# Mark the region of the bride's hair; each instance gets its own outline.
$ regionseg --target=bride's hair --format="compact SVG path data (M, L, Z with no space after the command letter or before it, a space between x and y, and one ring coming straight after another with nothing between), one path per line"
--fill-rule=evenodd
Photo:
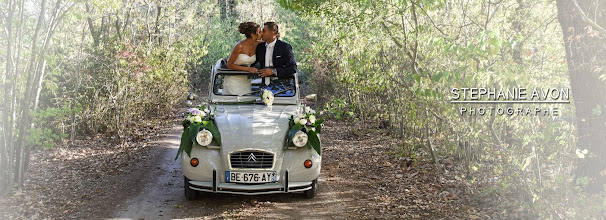
M276 35L277 38L281 37L280 36L278 25L274 22L266 22L265 21L264 26L268 26L266 27L271 31L273 31Z
M251 38L251 34L256 34L258 29L259 29L260 25L256 23L252 22L243 22L242 24L241 22L238 28L239 32L245 35L247 39L248 38Z

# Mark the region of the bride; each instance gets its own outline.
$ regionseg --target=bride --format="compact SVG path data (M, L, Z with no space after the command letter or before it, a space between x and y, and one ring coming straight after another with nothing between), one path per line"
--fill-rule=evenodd
M238 28L240 33L245 34L246 39L239 42L235 45L231 54L227 62L227 68L241 71L245 71L255 74L258 70L255 68L249 66L256 61L256 48L259 43L261 43L261 29L259 24L252 22L242 22ZM242 95L251 92L251 83L249 78L248 80L248 75L234 75L230 76L226 76L223 85L223 95Z

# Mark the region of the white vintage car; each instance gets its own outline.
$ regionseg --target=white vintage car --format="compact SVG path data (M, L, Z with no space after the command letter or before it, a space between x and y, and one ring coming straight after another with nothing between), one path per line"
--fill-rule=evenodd
M209 97L209 102L214 114L214 123L221 137L220 144L216 141L206 142L204 146L194 141L190 154L183 153L181 159L184 178L185 195L187 199L194 199L199 196L199 192L251 195L302 192L309 198L315 197L318 189L317 181L321 168L321 157L317 150L310 147L293 146L293 140L289 140L289 121L293 115L299 114L302 110L297 76L287 79L269 78L261 78L245 72L231 70L224 67L224 60L219 60L212 70ZM263 87L274 93L273 105L267 106L261 101L260 91ZM307 142L307 135L303 141Z

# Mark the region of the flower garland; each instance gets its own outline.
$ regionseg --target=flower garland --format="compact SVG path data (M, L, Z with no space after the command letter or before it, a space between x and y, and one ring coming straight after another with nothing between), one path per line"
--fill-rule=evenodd
M291 116L289 121L290 127L288 134L288 138L294 142L299 141L307 142L308 148L313 148L321 156L321 143L318 134L322 133L321 132L322 125L324 121L323 119L318 119L316 115L316 111L312 109L308 106L304 106L301 114ZM301 132L305 133L308 136L296 135ZM298 138L298 140L294 140L293 138Z
M181 139L180 147L177 154L175 161L183 151L189 156L199 131L202 129L208 130L212 135L214 140L220 145L221 143L221 137L218 129L214 123L214 111L210 109L210 105L204 102L199 105L193 108L189 108L185 113L181 113L180 117L184 119L182 122L184 129Z

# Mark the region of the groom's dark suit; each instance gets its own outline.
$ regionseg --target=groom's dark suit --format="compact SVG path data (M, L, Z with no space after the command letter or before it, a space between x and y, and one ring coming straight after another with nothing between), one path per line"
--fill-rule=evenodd
M287 43L277 39L274 48L272 60L275 70L276 68L277 77L282 78L289 78L293 77L293 74L297 72L297 66L291 45ZM265 64L266 47L267 43L264 42L259 44L256 49L256 62L258 62L261 67L258 69L268 68L272 67L266 67Z

